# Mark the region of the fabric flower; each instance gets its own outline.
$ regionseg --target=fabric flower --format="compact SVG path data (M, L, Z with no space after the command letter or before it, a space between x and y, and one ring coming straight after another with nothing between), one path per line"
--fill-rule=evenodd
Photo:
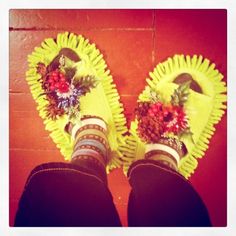
M179 106L170 104L164 104L161 102L157 102L153 104L147 102L143 103L139 103L136 112L137 117L138 121L138 132L141 139L149 143L156 143L162 135L171 134L177 135L188 127L187 117L185 112L183 106Z
M97 81L95 77L91 76L87 76L74 78L75 73L74 68L70 68L66 67L68 69L62 68L67 65L59 65L57 69L51 70L49 65L47 68L46 65L42 63L38 63L37 71L41 76L40 80L42 84L42 88L45 92L41 94L46 96L49 103L46 109L47 115L49 117L52 119L56 119L59 116L66 114L70 116L70 117L75 116L80 112L80 103L79 98L89 92L93 88L97 86Z

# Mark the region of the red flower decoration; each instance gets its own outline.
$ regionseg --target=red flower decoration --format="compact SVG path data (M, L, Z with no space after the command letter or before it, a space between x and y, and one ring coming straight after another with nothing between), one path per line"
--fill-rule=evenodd
M37 68L37 73L42 76L39 80L44 91L41 95L45 96L49 103L46 108L47 116L52 119L57 119L58 116L62 116L64 114L70 114L70 116L77 117L80 111L80 105L79 98L89 92L91 89L96 87L97 81L95 77L89 75L80 77L78 81L73 81L73 77L75 76L76 69L72 68L70 64L66 70L66 64L59 62L60 65L56 66L52 63L48 66L42 63L38 63Z
M179 106L174 106L170 105L163 108L163 116L164 132L168 133L172 133L176 134L176 135L182 131L187 128L188 125L186 115L184 111L183 107Z
M186 113L185 112L183 106L179 106L170 104L166 105L160 102L156 102L158 103L151 104L145 113L143 111L144 107L143 103L142 105L137 111L137 118L139 122L138 125L138 131L140 136L144 141L151 142L157 142L161 135L169 133L172 133L176 135L185 130L188 126Z
M48 90L52 92L57 90L61 93L67 93L69 90L69 84L66 79L64 74L57 69L48 74L48 79L45 81L44 86L49 89Z
M67 93L69 90L69 84L66 82L60 82L58 88L59 92L62 93Z

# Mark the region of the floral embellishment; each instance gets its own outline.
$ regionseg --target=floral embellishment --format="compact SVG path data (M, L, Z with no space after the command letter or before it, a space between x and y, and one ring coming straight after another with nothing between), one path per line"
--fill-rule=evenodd
M90 75L84 76L79 76L76 72L80 69L79 64L62 55L59 60L58 68L53 68L42 63L38 63L37 71L41 76L40 80L44 93L40 95L46 95L46 99L49 103L46 108L47 116L48 117L54 120L58 117L65 114L69 115L69 120L80 116L80 97L86 95L91 89L96 87L98 82L95 77Z
M149 101L139 101L136 110L136 117L138 121L138 126L137 128L138 134L142 141L149 143L157 143L160 138L164 137L179 138L183 135L189 134L191 135L190 129L188 123L188 118L184 106L184 104L187 100L189 93L189 88L190 82L181 85L176 89L171 97L171 101L167 102L163 101L157 92L151 91L149 97Z

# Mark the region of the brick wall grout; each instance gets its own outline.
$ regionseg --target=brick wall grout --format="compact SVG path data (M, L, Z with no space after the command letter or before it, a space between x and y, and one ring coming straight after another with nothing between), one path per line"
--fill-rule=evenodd
M76 28L39 28L35 27L25 28L19 28L9 27L9 30L10 32L15 31L71 31L75 30L88 31L153 31L153 27L141 28L107 28L82 28L84 29Z
M53 152L51 151L55 152L54 151L58 152L60 150L56 149L46 149L42 147L43 148L13 148L9 147L9 151L28 151L33 152L38 151L49 152Z
M153 13L152 30L153 28L152 32L153 30L152 39L152 46L153 44L152 53L152 61L153 67L155 62L155 58L156 42L156 10L154 10Z

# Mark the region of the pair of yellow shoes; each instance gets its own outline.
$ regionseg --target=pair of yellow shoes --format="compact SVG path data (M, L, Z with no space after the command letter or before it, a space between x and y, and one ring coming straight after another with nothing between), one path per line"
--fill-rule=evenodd
M108 125L108 137L112 155L107 171L117 167L123 166L125 174L129 166L133 161L142 158L144 154L145 143L137 130L139 124L137 119L131 123L131 127L128 134L123 106L119 101L120 97L106 64L98 49L85 38L67 32L58 35L56 39L50 38L45 40L40 47L36 47L33 53L28 57L29 69L26 74L26 78L33 96L37 103L37 108L41 117L43 118L46 129L66 160L70 160L73 148L73 142L70 137L63 129L69 120L79 120L82 115L92 115L102 117ZM187 80L193 81L188 90L188 96L182 105L187 118L189 135L181 135L181 140L187 148L187 153L181 160L179 164L179 171L186 179L194 172L198 163L197 159L203 156L208 147L209 141L215 130L214 124L218 123L224 113L226 97L226 89L225 84L222 80L223 76L208 59L204 59L200 56L192 56L176 55L172 58L169 58L164 62L157 65L147 80L147 85L139 97L139 103L150 103L153 98L159 99L164 103L171 103L173 96Z

